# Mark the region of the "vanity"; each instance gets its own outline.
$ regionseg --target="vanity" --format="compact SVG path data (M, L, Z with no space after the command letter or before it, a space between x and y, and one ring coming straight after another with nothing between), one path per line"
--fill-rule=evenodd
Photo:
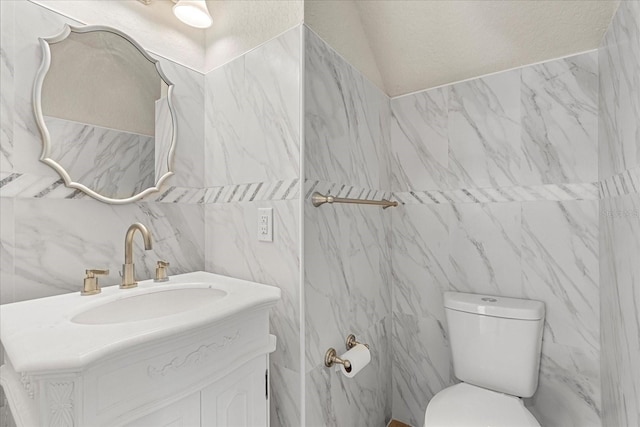
M269 334L269 310L280 298L279 288L204 272L195 272L174 276L167 282L141 281L135 289L120 289L116 286L105 287L99 295L81 296L80 292L4 305L0 313L0 339L5 350L5 364L1 369L0 379L17 426L267 426L269 406L268 355L276 349L276 338Z

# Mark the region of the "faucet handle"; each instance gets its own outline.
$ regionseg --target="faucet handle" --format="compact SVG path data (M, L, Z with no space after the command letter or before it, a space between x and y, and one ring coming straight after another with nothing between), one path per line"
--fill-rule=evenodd
M90 295L94 295L100 293L101 291L98 281L97 275L109 275L109 269L85 269L86 276L84 280L83 288L80 294L84 296Z
M96 276L97 275L107 275L109 274L109 270L107 269L88 269L85 271L88 278L92 278Z
M169 280L169 277L167 275L167 271L166 273L167 268L170 264L169 262L161 260L157 261L156 269L156 273L154 281L157 282L164 282Z

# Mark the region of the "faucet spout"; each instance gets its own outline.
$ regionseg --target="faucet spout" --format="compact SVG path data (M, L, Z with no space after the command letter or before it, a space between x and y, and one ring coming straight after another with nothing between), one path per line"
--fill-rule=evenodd
M140 231L144 241L145 250L149 250L152 249L152 243L151 234L147 228L141 223L133 223L128 229L125 238L125 261L123 265L121 288L129 288L136 287L137 283L135 280L135 267L133 261L133 239L136 231Z
M125 264L129 264L133 263L133 238L136 231L140 231L143 237L145 250L152 250L152 245L151 234L147 228L143 224L139 223L134 223L128 228L125 239Z

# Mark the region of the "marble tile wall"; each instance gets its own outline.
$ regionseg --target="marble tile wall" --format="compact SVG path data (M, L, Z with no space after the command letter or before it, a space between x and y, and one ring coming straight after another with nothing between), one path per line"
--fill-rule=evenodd
M204 151L205 257L205 269L209 271L277 286L282 290L282 299L270 315L270 330L277 338L277 350L270 356L271 388L271 426L298 426L302 424L300 384L303 367L300 362L300 273L301 265L300 242L300 167L301 27L297 27L262 45L239 58L205 75L205 141ZM273 208L273 242L258 242L257 237L257 208Z
M206 75L206 101L205 130L208 142L205 146L205 187L226 185L274 181L300 178L300 57L300 28L295 28Z
M602 42L598 54L600 87L599 96L599 167L602 195L600 211L600 286L601 333L602 411L604 426L634 426L640 423L640 300L640 150L640 1L622 1Z
M384 426L391 417L391 355L388 338L391 332L390 211L370 206L346 205L326 205L316 208L309 202L313 190L351 198L380 198L389 187L388 159L390 110L388 98L311 31L305 27L305 126L304 275L305 341L305 406L307 426ZM339 353L345 351L344 341L349 332L371 345L372 363L351 380L323 365L323 357L328 347L335 347Z
M80 24L31 2L2 2L1 28L2 106L2 129L0 173L0 200L2 212L0 243L2 258L0 284L2 303L34 298L80 290L86 268L110 268L111 276L101 280L104 286L118 283L118 272L123 258L122 247L125 231L131 223L138 221L148 225L154 237L154 250L144 251L139 240L136 244L136 261L139 280L152 277L156 259L170 260L172 274L204 269L204 207L187 197L182 203L155 203L163 196L159 194L137 203L125 205L109 205L81 196L63 186L59 177L54 171L38 161L41 148L40 134L35 122L31 100L34 78L40 63L41 52L37 38L58 33L65 22L74 25ZM175 102L178 113L178 144L183 144L176 157L176 175L170 179L170 185L182 185L183 193L202 192L202 172L203 116L202 112L204 76L164 59L160 59L168 78L176 84Z
M456 381L453 373L441 293L449 290L543 300L547 308L539 390L527 403L544 426L600 426L600 374L598 244L598 79L596 51L405 96L391 100L392 189L396 198L407 204L392 212L393 325L392 329L393 367L393 417L416 426L423 425L425 408L434 394Z

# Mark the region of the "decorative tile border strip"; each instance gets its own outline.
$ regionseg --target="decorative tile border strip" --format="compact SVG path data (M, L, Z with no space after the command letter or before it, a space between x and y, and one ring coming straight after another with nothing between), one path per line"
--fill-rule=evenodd
M554 184L535 186L522 186L476 189L440 190L393 192L316 180L305 180L304 198L309 199L314 191L339 197L376 200L385 199L396 200L403 204L499 203L504 202L591 200L633 193L640 193L640 167L636 167L597 183L565 184ZM298 178L282 181L241 184L204 188L194 188L170 186L144 198L141 202L197 204L228 203L274 200L289 200L298 199L300 190ZM89 199L87 195L77 190L65 187L63 180L58 177L4 172L0 174L0 197L26 198Z
M599 182L600 198L614 197L634 193L640 193L640 167L634 167L636 168L630 169Z
M70 199L91 199L88 195L78 190L67 188L61 178L52 176L39 176L31 174L9 173L0 173L0 197L27 198ZM203 198L204 189L195 188L173 187L167 187L158 192L150 195L141 200L141 202L186 203L200 203Z
M541 201L545 200L556 201L583 200L595 200L599 199L598 185L594 183L585 183L583 184L555 184L535 186L522 186L476 189L465 189L442 191L415 191L392 193L395 199L404 204L443 204L466 203L490 203L513 202Z
M10 173L0 173L0 197L39 198L54 198L58 199L65 198L78 198L89 197L78 191L65 187L64 182L61 178L50 176L38 176L30 174Z
M204 195L204 189L199 188L179 187L172 186L170 187L163 188L157 193L151 194L141 200L143 202L175 203L190 204L197 204L201 203Z
M194 188L170 186L163 188L158 192L147 196L139 202L177 203L188 204L245 202L267 200L291 200L299 197L298 179L292 179L268 183L256 183L232 185L207 188ZM0 173L0 197L23 198L87 199L91 198L80 191L66 187L63 180L58 177L16 173Z
M224 203L245 202L271 200L290 200L299 198L299 179L284 180L270 183L266 182L242 184L205 188L203 202L208 204L217 203Z
M305 180L305 199L309 199L315 190L323 194L328 193L337 197L378 200L383 199L396 200L403 204L446 204L469 203L490 203L513 202L544 201L599 200L598 184L594 183L546 185L534 186L521 186L480 189L463 189L443 191L431 190L427 191L389 192L347 185L314 180Z
M365 188L316 180L311 180L307 179L305 182L305 200L309 200L313 193L317 191L324 195L328 195L329 194L336 197L346 198L374 200L389 199L393 197L391 192L387 192L380 190L369 189Z

